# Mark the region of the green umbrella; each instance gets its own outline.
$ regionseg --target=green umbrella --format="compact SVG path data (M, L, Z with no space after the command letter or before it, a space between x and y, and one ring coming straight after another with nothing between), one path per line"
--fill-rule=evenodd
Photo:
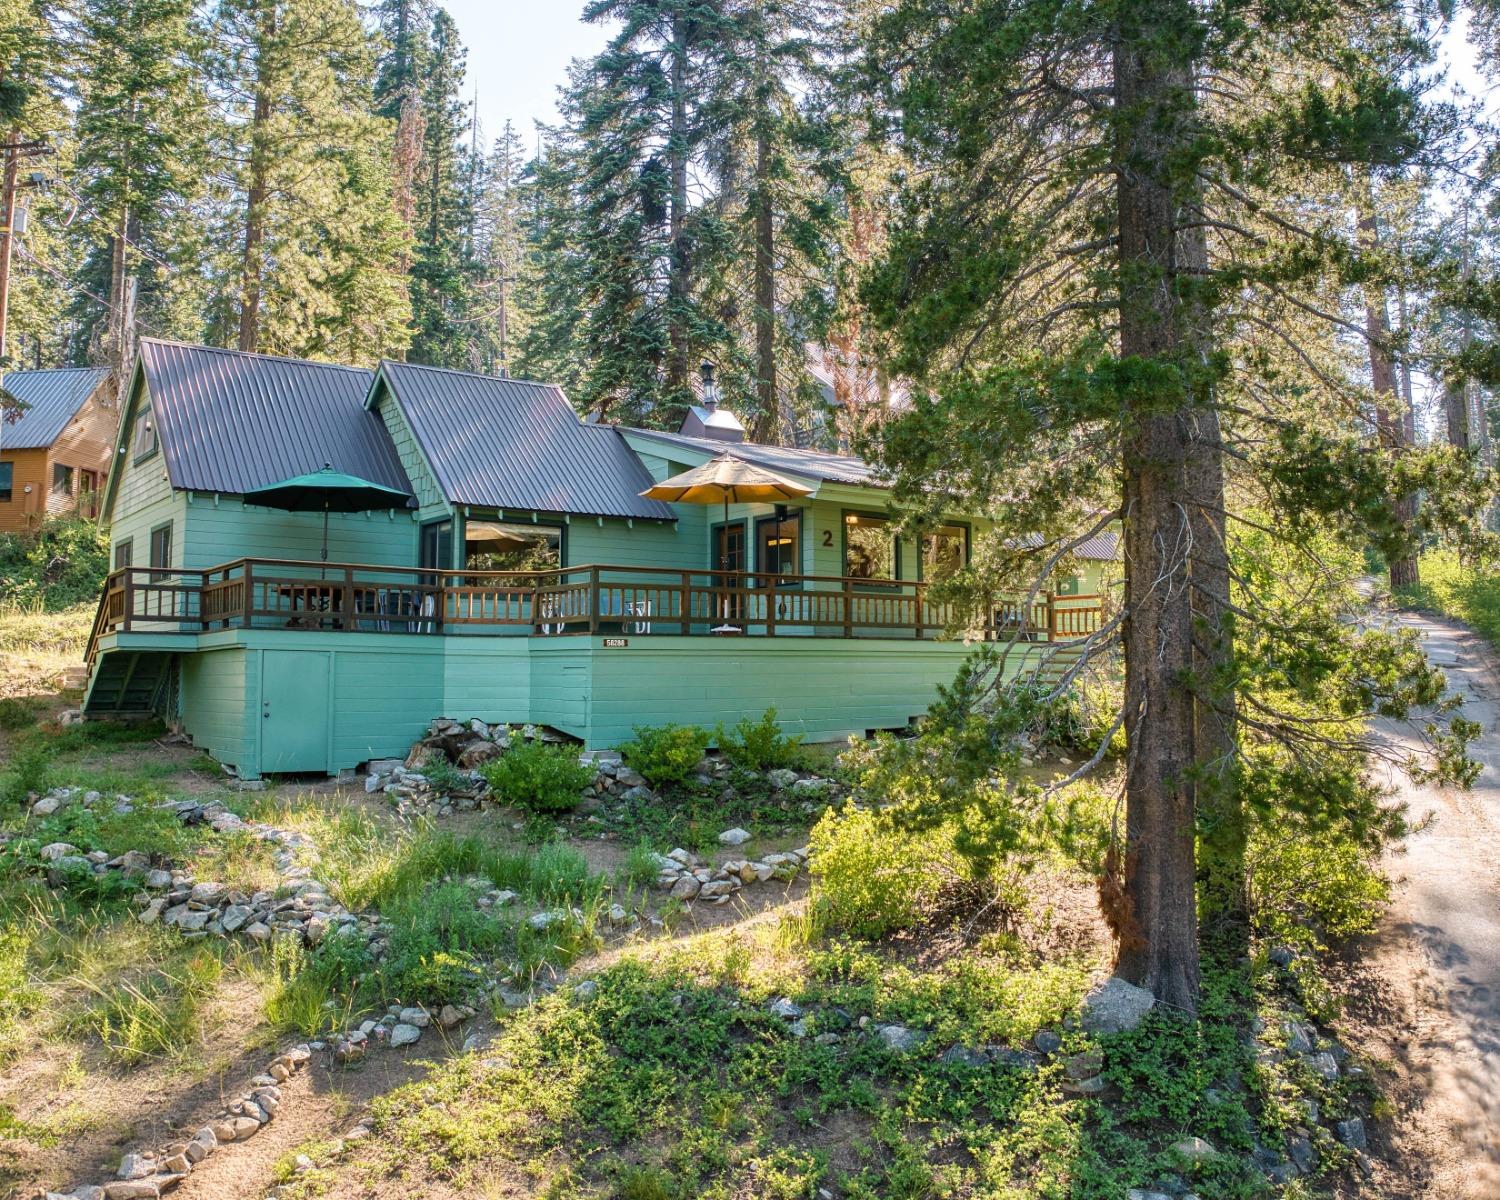
M349 513L404 508L412 497L408 494L362 478L336 471L326 462L319 471L297 476L244 493L243 503L290 511L323 512L324 518L322 560L326 562L328 557L328 514L332 512Z

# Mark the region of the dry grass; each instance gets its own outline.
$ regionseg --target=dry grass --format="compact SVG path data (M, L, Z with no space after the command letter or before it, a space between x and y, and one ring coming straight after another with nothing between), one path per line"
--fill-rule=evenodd
M95 614L95 604L87 602L55 613L11 606L0 608L0 699L43 698L49 700L76 685L83 666L82 657Z

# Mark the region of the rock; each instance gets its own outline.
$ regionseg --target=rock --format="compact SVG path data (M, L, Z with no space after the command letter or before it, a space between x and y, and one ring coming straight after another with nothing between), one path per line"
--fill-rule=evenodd
M392 1028L390 1036L390 1045L394 1048L412 1044L418 1041L421 1035L421 1029L415 1025L406 1023L398 1023Z
M402 1023L412 1025L420 1029L428 1027L431 1022L431 1016L425 1009L418 1007L411 1007L400 1010L398 1020Z
M557 910L548 910L534 914L528 918L527 923L530 928L539 932L548 930L554 926L566 922L568 913Z
M769 1006L770 1014L789 1020L800 1018L803 1014L803 1008L784 997L773 1001Z
M148 854L138 850L130 850L111 861L108 865L113 869L119 870L128 876L144 875L150 869L150 858Z
M1081 1079L1065 1078L1061 1084L1063 1091L1075 1095L1098 1095L1106 1090L1107 1084L1102 1075L1097 1075Z
M752 835L741 827L735 827L724 831L718 835L718 841L724 845L736 847L744 844L752 839Z
M1056 1053L1061 1047L1061 1039L1055 1032L1043 1029L1038 1031L1033 1037L1032 1042L1035 1048L1041 1053L1050 1055Z
M624 788L631 788L644 786L646 781L641 774L628 766L620 765L615 769L615 779Z
M235 1141L242 1141L254 1136L260 1129L262 1122L247 1116L236 1116L231 1119Z
M1339 1075L1339 1066L1333 1055L1327 1052L1320 1053L1304 1056L1303 1060L1313 1073L1326 1081L1331 1082L1337 1079Z
M1317 1154L1309 1138L1302 1136L1292 1136L1287 1139L1287 1156L1299 1172L1305 1173L1311 1171L1316 1164Z
M78 847L62 842L56 842L43 847L38 851L39 855L44 861L56 863L65 858L79 855Z
M1173 1200L1173 1197L1166 1193L1143 1189L1132 1188L1127 1193L1127 1200Z
M1173 1152L1195 1163L1216 1157L1217 1153L1216 1149L1206 1140L1196 1136L1191 1136L1180 1140L1172 1146Z
M1290 1020L1286 1020L1281 1023L1287 1038L1287 1050L1292 1053L1301 1054L1313 1051L1313 1045L1303 1025L1298 1022Z
M245 928L246 935L256 942L265 942L270 940L274 934L270 926L260 921L256 921Z
M1074 1080L1081 1080L1100 1075L1105 1064L1102 1052L1095 1050L1074 1054L1063 1060L1064 1070L1067 1076Z
M212 1127L206 1126L198 1130L184 1148L183 1152L190 1162L195 1164L201 1161L213 1152L217 1148L218 1142Z
M40 817L54 815L63 806L63 800L53 795L48 795L37 800L32 807L32 814Z
M155 1174L157 1167L154 1157L133 1152L123 1156L117 1171L117 1178L121 1180L136 1180Z
M609 922L616 925L621 924L627 921L629 916L628 912L622 905L615 903L610 906L607 914Z
M1297 954L1294 949L1284 946L1279 946L1271 949L1268 955L1269 960L1278 967L1287 968L1296 960Z
M254 914L254 910L247 905L232 905L225 909L220 919L221 924L225 932L234 933L246 925Z
M778 768L767 772L765 778L769 785L778 790L783 790L795 783L798 777L796 772L787 768Z
M484 763L501 756L505 751L498 745L488 740L480 740L470 744L461 752L457 760L457 766L462 770L474 770Z
M150 925L156 923L159 919L166 905L166 900L162 897L157 897L150 900L137 916L141 924Z
M726 898L737 889L737 881L727 880L715 880L702 884L697 897L702 900L712 900Z
M598 993L598 982L592 978L581 982L574 988L574 997L580 1001L591 1001Z
M451 1029L460 1024L464 1018L457 1007L447 1003L441 1009L438 1017L439 1025L445 1029Z
M150 1179L131 1181L116 1181L104 1185L103 1194L106 1200L156 1200L161 1195L158 1183Z
M877 1027L876 1034L889 1049L901 1053L905 1053L915 1049L927 1039L928 1035L925 1031L914 1030L900 1024L889 1024Z
M986 1065L988 1060L984 1054L965 1046L955 1045L946 1050L940 1057L940 1062L946 1065L970 1068L976 1068Z
M170 887L172 883L171 871L159 869L147 872L144 882L145 887L154 890L161 890Z
M1336 1136L1341 1143L1350 1148L1361 1152L1367 1148L1367 1139L1363 1120L1358 1117L1354 1117L1336 1122L1334 1127Z
M178 928L184 932L195 932L204 930L213 915L207 911L194 911L190 910L180 914L176 921Z
M1036 1056L1029 1052L1005 1047L987 1047L986 1052L991 1061L1011 1069L1031 1072L1037 1070L1038 1064Z
M678 878L673 884L670 891L670 896L675 899L686 901L691 901L697 897L702 886L697 879L689 875L685 875Z
M1135 1029L1156 1002L1152 993L1117 977L1112 977L1090 991L1081 1005L1080 1024L1084 1031L1095 1035L1120 1033Z
M195 884L192 888L189 897L190 902L208 905L217 905L227 894L228 888L224 883L213 881L206 881Z

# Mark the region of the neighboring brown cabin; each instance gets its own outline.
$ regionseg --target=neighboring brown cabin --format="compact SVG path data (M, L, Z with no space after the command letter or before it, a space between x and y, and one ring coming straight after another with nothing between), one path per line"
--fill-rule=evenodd
M21 406L18 420L0 420L0 533L35 529L48 517L75 514L96 518L112 457L117 418L108 370L93 368L14 371L4 375L3 389L12 403Z

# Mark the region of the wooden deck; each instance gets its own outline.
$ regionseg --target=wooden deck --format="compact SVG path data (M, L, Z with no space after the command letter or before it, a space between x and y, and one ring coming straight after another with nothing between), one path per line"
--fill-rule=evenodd
M1101 596L997 596L980 620L961 626L951 605L931 598L928 584L918 581L588 565L533 572L430 571L373 565L246 558L196 571L127 566L108 576L87 651L91 662L101 635L134 632L204 633L234 628L333 632L554 637L567 635L872 638L934 639L947 635L971 641L1071 641L1089 636L1101 626Z

